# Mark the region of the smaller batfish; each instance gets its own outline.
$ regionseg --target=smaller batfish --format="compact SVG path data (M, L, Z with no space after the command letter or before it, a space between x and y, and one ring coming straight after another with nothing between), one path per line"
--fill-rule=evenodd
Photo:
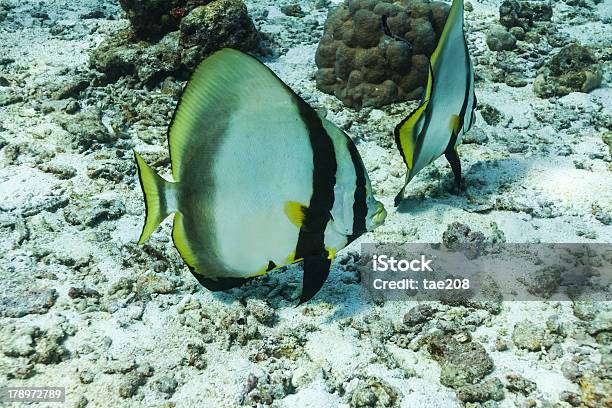
M322 117L278 78L270 69L253 57L235 50L225 49L215 53L200 64L187 85L170 126L168 135L173 181L167 181L158 175L135 153L146 206L146 219L139 243L143 243L166 217L174 213L172 236L176 247L193 274L202 285L213 291L224 290L241 285L250 279L291 263L303 261L304 275L300 304L313 297L325 282L335 253L362 234L382 224L387 215L382 204L374 199L369 178L355 145L343 131Z
M452 5L439 42L430 60L427 86L418 108L396 126L394 133L397 146L407 167L405 183L395 199L395 206L398 206L403 197L406 186L419 171L439 157L444 154L451 166L457 187L460 188L461 176L461 166L456 147L461 143L463 134L469 130L474 120L474 110L477 103L474 91L474 70L470 58L464 34L464 0L453 0Z

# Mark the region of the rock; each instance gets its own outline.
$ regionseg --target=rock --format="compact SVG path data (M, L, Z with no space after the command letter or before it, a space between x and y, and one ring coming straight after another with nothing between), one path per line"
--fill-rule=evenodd
M152 377L155 371L152 365L147 362L146 362L139 364L136 368L136 372L140 375L144 376L145 377Z
M509 86L517 88L524 87L528 84L527 80L519 74L515 73L511 73L505 76L505 83Z
M521 376L521 375L515 373L506 375L507 383L506 388L512 392L519 392L526 396L534 392L537 388L536 383Z
M493 362L490 356L486 352L483 346L476 342L470 342L460 343L450 336L437 336L432 338L428 345L428 350L432 357L438 361L441 367L440 382L444 385L451 388L457 389L473 383L481 379L493 370Z
M481 127L474 126L463 136L462 143L465 144L473 144L482 145L487 143L489 139L487 135Z
M398 391L393 387L381 379L375 378L370 378L359 384L353 393L350 400L349 405L352 408L369 408L373 407L377 408L390 407L395 407L399 396Z
M13 296L7 296L6 294L0 298L0 315L15 318L19 318L31 314L45 314L54 305L58 295L56 290L51 288L28 288L15 293Z
M509 349L510 343L509 341L501 337L497 337L495 341L494 347L496 351L505 351Z
M7 379L13 379L24 380L32 377L37 374L34 363L29 362L25 362L21 361L23 362L19 362L9 371L6 374Z
M125 398L130 398L136 394L139 387L143 385L146 381L146 378L135 373L129 373L121 378L118 388L118 393L120 397Z
M88 400L85 396L81 395L76 400L73 406L75 408L84 408L88 405L89 401Z
M528 1L504 0L500 6L499 11L501 25L509 29L513 27L520 27L527 31L534 27L535 23L551 21L553 13L551 5L545 1Z
M132 162L125 160L97 160L87 166L87 176L92 179L104 179L116 183L122 181L126 176L135 174L136 168Z
M210 3L210 0L119 0L120 5L125 11L134 31L140 38L149 39L157 39L167 33L177 29L182 19L189 11L198 6Z
M291 385L296 388L303 388L313 381L313 377L316 372L313 368L307 365L299 365L293 372L291 378Z
M92 199L73 202L64 209L64 217L68 223L74 225L87 226L91 227L105 221L117 219L125 214L125 206L122 201L115 199Z
M152 294L168 294L174 292L176 287L175 283L170 280L162 275L143 275L138 278L135 285L135 291L139 294L141 298L148 298Z
M306 15L299 4L297 3L293 3L295 4L282 5L280 8L281 12L287 16L296 17L300 18L305 16Z
M564 376L566 378L571 381L575 381L582 376L582 373L579 366L575 362L571 361L566 361L561 364L560 369Z
M62 164L50 163L44 163L39 166L39 169L47 173L55 174L59 178L65 180L69 179L75 176L77 172L75 168L71 166Z
M7 326L2 328L0 340L1 339L0 345L4 355L10 357L26 357L34 354L34 341L33 336L39 329L34 327L17 328L13 326Z
M465 251L465 254L468 259L475 259L484 249L486 241L486 238L482 232L472 231L468 225L457 222L453 222L452 224L449 224L446 230L443 234L442 239L444 246L449 249L455 251L460 250Z
M488 125L495 126L499 124L504 118L504 115L495 107L491 105L484 103L479 103L478 109L480 112L483 118Z
M525 30L521 27L513 27L509 29L510 34L511 34L518 40L524 40L525 38Z
M152 44L142 41L133 43L131 38L121 31L117 36L106 39L92 53L90 57L90 65L97 70L105 74L107 81L113 81L124 75L136 75L140 82L144 84L161 80L165 76L176 72L181 69L180 57L181 49L179 45L179 32L168 33L160 40Z
M412 308L404 315L403 320L404 324L410 326L426 322L435 315L436 310L426 303L422 303Z
M67 98L76 97L84 90L89 86L89 81L84 78L77 78L70 80L66 83L61 85L59 89L53 93L52 98L56 100L69 99Z
M579 383L581 391L581 398L584 406L592 408L601 407L607 407L612 406L612 382L607 378L601 378L593 376L586 376L580 379Z
M512 334L512 340L515 345L520 348L526 349L530 351L539 351L542 349L548 349L554 344L555 338L546 332L545 328L528 320L523 320L515 325Z
M4 328L2 335L2 348L4 355L12 357L27 357L28 364L56 364L66 359L68 355L67 351L61 344L67 334L60 328L55 328L47 330L42 330L35 326L15 328L11 327Z
M559 396L559 400L562 401L569 403L570 405L574 407L578 407L582 405L582 401L579 395L575 393L568 391L562 391Z
M89 370L84 370L80 372L79 377L80 381L84 384L88 384L92 383L95 377L95 373Z
M97 291L93 289L87 288L74 287L70 287L68 291L68 296L73 299L82 298L100 298L101 294Z
M592 213L595 219L605 225L611 225L612 223L612 214L605 210L599 205L595 203L592 207Z
M608 131L602 135L602 140L608 147L611 158L612 156L612 131ZM0 141L0 145L1 147L1 143Z
M41 336L36 339L35 353L32 359L33 363L46 364L55 364L60 362L67 358L67 351L61 344L63 337L63 333L59 333L43 332Z
M192 0L185 2L181 0L162 1L158 0L122 0L123 6L129 10L130 19L138 36L146 41L137 41L128 30L120 32L114 37L106 39L90 56L90 65L97 70L104 73L106 81L114 81L123 76L135 75L141 85L161 83L167 77L185 76L193 71L201 61L215 51L225 47L238 49L244 51L256 51L259 47L260 38L248 14L247 9L242 0ZM147 3L155 3L149 10ZM149 25L150 19L158 22Z
M477 402L485 402L490 400L499 401L504 400L504 387L499 378L493 378L477 384L472 384L466 385L456 390L457 398L464 403Z
M552 315L547 318L546 322L546 326L549 332L555 334L562 336L566 335L565 334L565 329L561 318L557 315Z
M193 344L191 343L187 345L188 356L187 361L188 365L194 367L199 370L202 370L206 368L206 361L204 355L206 351L204 346L200 344Z
M502 26L497 25L493 25L489 30L486 37L486 42L490 50L494 51L511 50L516 49L516 38Z
M317 88L326 93L333 94L347 106L359 109L363 107L379 107L395 102L418 98L427 80L428 60L441 34L449 8L447 4L420 0L384 2L348 0L339 7L329 12L322 37L316 52L315 59L318 69L316 76ZM384 35L381 19L383 15L388 16L388 25L394 38Z
M550 265L531 272L529 275L520 277L516 280L526 285L527 291L531 294L542 297L546 299L553 295L558 288L561 281L561 276L564 271L563 267L556 265Z
M178 381L172 376L163 376L153 382L153 387L158 391L165 394L169 397L173 394L178 386Z
M15 104L23 101L23 97L20 95L11 90L7 92L3 90L3 91L0 95L0 107L3 107Z
M542 68L538 69L538 74L534 82L533 87L535 94L541 98L547 98L555 96L563 96L573 92L582 92L587 93L600 86L602 81L602 68L591 51L587 48L575 43L564 47L547 61Z
M108 144L113 142L118 138L113 134L111 134L101 120L101 113L95 109L91 109L86 111L81 112L66 119L61 119L60 124L65 130L71 134L73 138L72 143L74 148L81 152L85 151L93 147L97 144Z
M244 51L256 50L259 46L260 37L250 18L246 7L242 0L216 0L209 4L196 8L183 18L180 25L180 43L183 48L182 53L182 64L192 70L206 57L215 51L224 48L232 48Z
M249 314L253 316L261 323L267 325L272 325L277 317L274 309L270 306L264 301L259 299L247 299L247 310Z
M130 358L125 359L121 359L117 360L113 359L107 361L106 365L102 368L102 372L106 374L124 374L135 371L136 366L136 362Z
M60 193L59 195L52 195L40 196L36 197L33 201L28 202L22 210L22 215L25 217L29 217L40 213L44 211L50 212L54 212L61 208L65 207L69 202L69 198L65 195Z

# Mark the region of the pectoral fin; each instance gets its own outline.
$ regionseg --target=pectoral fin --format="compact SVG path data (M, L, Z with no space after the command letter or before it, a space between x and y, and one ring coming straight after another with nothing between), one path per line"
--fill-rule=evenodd
M297 202L291 201L285 202L284 209L285 213L290 221L298 228L303 228L306 218L308 207L305 206Z
M329 274L333 256L326 254L308 256L304 258L303 266L304 270L302 292L298 306L308 301L314 297L324 284Z

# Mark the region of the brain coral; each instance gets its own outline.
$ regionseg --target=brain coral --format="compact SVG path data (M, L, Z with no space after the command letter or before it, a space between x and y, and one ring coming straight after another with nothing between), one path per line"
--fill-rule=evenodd
M335 95L346 105L357 109L368 106L378 107L398 101L416 99L420 94L427 78L428 58L433 51L441 34L450 6L445 3L426 0L348 0L343 4L329 13L325 26L324 33L316 53L316 62L318 69L316 76L317 87L324 92ZM388 27L395 38L384 35L382 16L387 16Z

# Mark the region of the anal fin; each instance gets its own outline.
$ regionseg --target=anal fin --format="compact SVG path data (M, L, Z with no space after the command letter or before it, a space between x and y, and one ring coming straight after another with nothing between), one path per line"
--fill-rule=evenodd
M207 289L214 292L225 291L237 287L241 286L252 278L216 278L218 279L207 278L196 272L190 267L190 270L199 283Z
M302 292L298 306L312 299L318 292L326 281L329 274L332 261L332 257L325 253L325 254L304 257L303 266L304 271Z

